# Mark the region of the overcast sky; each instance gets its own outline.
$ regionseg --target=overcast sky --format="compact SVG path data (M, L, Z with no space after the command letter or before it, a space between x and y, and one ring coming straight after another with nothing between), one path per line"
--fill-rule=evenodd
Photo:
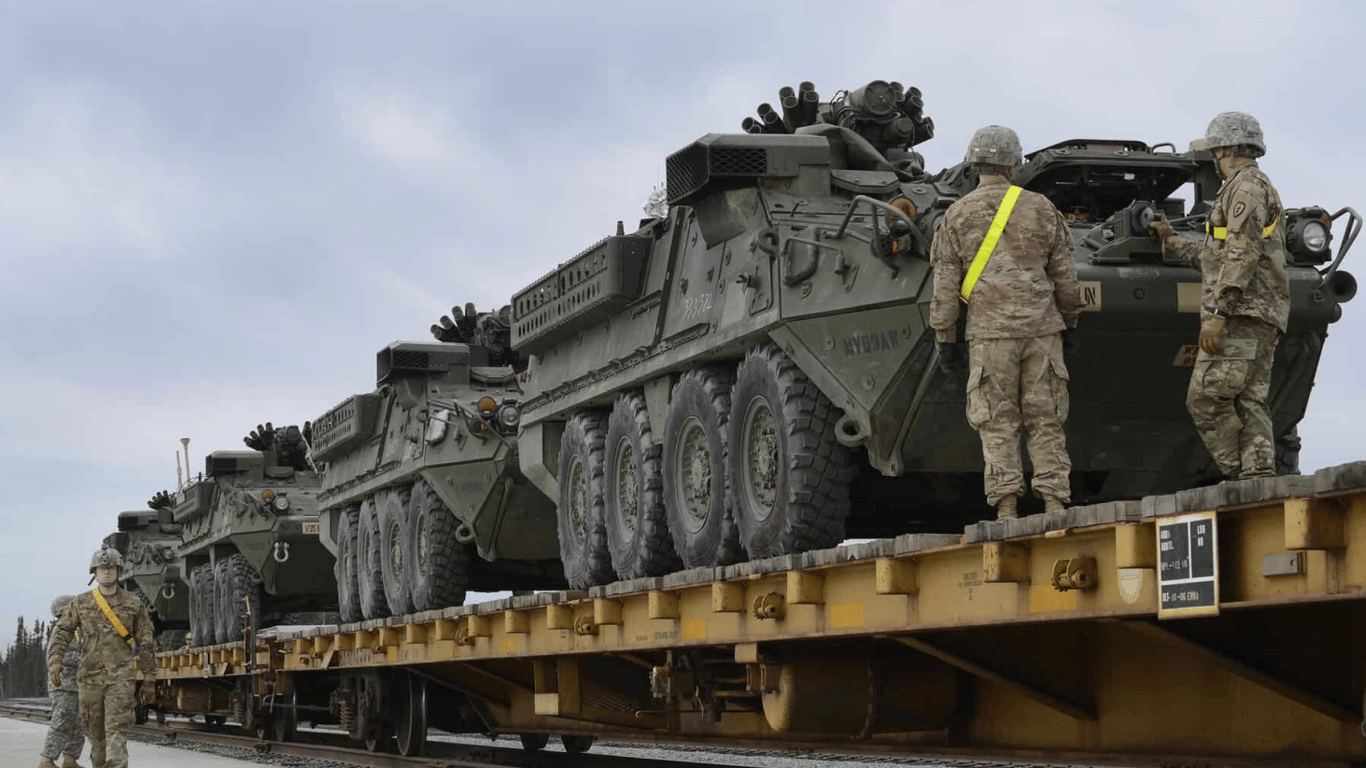
M88 558L123 510L142 508L153 492L174 486L177 439L188 435L196 468L209 450L238 448L257 422L300 423L374 383L374 352L396 339L430 339L427 327L454 304L502 305L516 291L625 222L632 227L652 186L662 181L665 156L707 132L730 132L782 87L810 79L823 96L882 78L920 87L938 135L921 149L932 169L958 162L972 130L989 122L1013 126L1028 150L1071 137L1128 138L1186 146L1217 112L1238 109L1259 117L1270 149L1262 163L1289 206L1366 207L1366 152L1360 91L1366 11L1359 3L1172 3L728 2L268 3L266 2L0 3L0 403L0 516L6 589L0 591L0 637L16 615L45 616L52 596L85 588ZM1366 372L1365 309L1357 300L1333 329L1302 433L1304 471L1361 458L1356 393Z

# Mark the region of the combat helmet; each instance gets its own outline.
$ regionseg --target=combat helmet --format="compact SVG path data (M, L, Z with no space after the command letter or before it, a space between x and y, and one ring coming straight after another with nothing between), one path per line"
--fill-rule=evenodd
M1208 125L1205 138L1205 148L1211 151L1220 147L1246 146L1255 147L1258 157L1266 153L1263 132L1259 123L1254 117L1246 113L1233 111L1221 113L1215 116Z
M54 599L51 606L52 613L54 618L60 618L64 613L66 609L75 598L73 595L61 595Z
M1021 143L1015 132L1006 126L990 125L977 130L970 141L969 146L965 154L965 160L968 164L1013 167L1019 167L1023 163Z
M89 571L92 575L98 567L105 566L111 566L122 570L124 566L122 555L116 549L108 548L103 548L94 553L91 558Z

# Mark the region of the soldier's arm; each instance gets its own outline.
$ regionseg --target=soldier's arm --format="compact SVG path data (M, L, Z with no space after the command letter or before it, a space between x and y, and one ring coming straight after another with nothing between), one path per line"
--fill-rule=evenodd
M1074 253L1074 241L1064 219L1060 213L1055 213L1054 244L1047 263L1046 271L1054 287L1055 301L1067 328L1076 328L1083 302L1076 272L1076 263Z
M1268 223L1270 214L1266 195L1258 184L1246 180L1231 192L1227 206L1227 239L1220 255L1220 264L1213 291L1215 308L1224 313L1240 297L1255 271L1262 252L1261 242L1263 229Z
M149 611L139 599L139 610L134 631L138 654L144 674L149 678L155 678L156 669L155 650L152 623Z
M62 616L53 627L51 639L47 651L47 663L49 667L63 662L66 650L72 641L73 634L79 626L79 616L75 608L75 601L72 601L67 607Z
M931 262L933 269L933 291L930 307L930 326L935 330L937 342L957 342L957 323L959 315L959 295L964 275L964 271L959 254L956 237L946 224L941 223L934 234L931 249Z
M1163 241L1164 253L1164 262L1182 264L1199 270L1201 262L1200 257L1203 246L1198 243L1192 242L1172 234Z

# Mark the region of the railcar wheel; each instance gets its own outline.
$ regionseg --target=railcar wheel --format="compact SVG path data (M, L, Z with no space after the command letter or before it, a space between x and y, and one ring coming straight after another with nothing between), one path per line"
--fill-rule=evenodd
M539 751L548 745L549 741L549 734L539 733L530 733L526 734L520 734L520 739L523 749L527 751Z
M283 705L273 707L271 722L272 739L276 741L283 742L294 741L297 731L298 716L296 707L297 703L297 692L292 689L286 694L276 694L276 703L283 699Z
M378 503L381 546L381 572L385 598L392 615L399 616L413 612L410 584L411 578L408 572L410 565L405 546L405 535L409 525L408 512L411 488L397 488L382 494Z
M614 579L603 514L604 434L603 418L599 414L578 413L568 421L562 437L559 465L559 496L557 509L558 531L562 563L570 588L579 589L606 584Z
M375 497L371 496L362 503L359 514L357 555L359 599L364 620L389 617L390 613L383 586L381 571L381 542L379 520L376 508Z
M408 757L420 756L424 752L427 732L427 698L426 679L416 675L401 672L394 677L394 684L391 689L395 743L399 754Z
M225 636L220 642L235 642L243 639L243 628L241 618L244 601L250 601L250 618L253 635L260 628L262 580L243 554L234 554L225 561L226 582L223 591L226 596L225 611L226 615Z
M662 479L669 531L684 568L733 564L744 559L728 490L727 463L731 376L726 369L704 368L686 372L673 389L665 421Z
M359 523L359 505L351 505L341 510L339 517L337 551L334 572L336 579L341 620L346 623L360 622L363 618L360 602L360 592L358 582L357 531Z
M587 752L595 742L596 737L592 735L562 734L561 739L562 744L566 752L572 754L579 754Z
M661 575L678 569L680 565L667 524L660 470L660 447L653 435L643 397L635 392L619 395L608 420L605 442L603 497L604 524L612 565L619 579L629 579Z
M466 596L469 563L467 548L455 538L459 523L426 480L419 480L414 484L409 509L409 569L414 610L423 611L462 605Z
M853 472L848 450L836 442L834 426L838 416L833 405L776 345L766 344L750 350L738 369L732 390L729 423L729 465L734 513L744 549L751 560L835 546L843 540L850 505L848 488Z

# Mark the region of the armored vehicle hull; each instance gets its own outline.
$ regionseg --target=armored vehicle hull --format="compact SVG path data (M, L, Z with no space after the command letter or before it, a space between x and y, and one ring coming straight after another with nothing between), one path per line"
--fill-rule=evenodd
M120 578L122 587L140 596L147 604L153 620L155 633L164 650L175 648L189 626L189 595L187 590L176 590L174 582L167 579L168 569L173 567L179 558L179 524L172 523L169 509L162 512L151 510L124 511L118 515L118 530L105 538L103 544L120 552L124 563Z
M706 136L667 159L669 212L601 241L513 297L513 345L527 360L520 457L523 472L557 502L564 567L573 587L832 546L844 539L950 528L989 515L983 492L981 444L965 417L966 374L949 377L936 367L934 337L927 325L932 286L928 248L944 210L977 182L965 164L929 176L908 146L927 137L922 129L904 142L884 140L891 117L867 106L869 92L905 93L896 84L876 83L833 103L770 132ZM1208 482L1217 475L1183 405L1198 328L1198 272L1161 263L1159 244L1130 222L1154 206L1180 207L1167 196L1187 182L1197 183L1197 199L1212 199L1209 156L1160 152L1137 142L1069 142L1033 155L1015 182L1055 199L1072 220L1079 277L1089 304L1080 324L1081 351L1069 356L1071 413L1067 421L1074 505L1167 492ZM1352 292L1350 278L1317 271L1327 252L1315 252L1292 267L1292 328L1278 352L1270 399L1286 468L1293 469L1296 425L1304 412L1326 330ZM901 120L923 121L917 92L899 99ZM1301 208L1288 214L1290 227L1320 214Z
M516 432L521 394L515 370L482 344L398 342L379 352L378 389L346 399L316 421L311 455L325 471L320 493L321 540L336 557L335 581L343 620L354 621L462 604L467 590L487 591L553 588L565 583L557 558L554 505L519 472Z
M336 586L330 577L334 557L320 541L316 497L322 480L310 467L280 466L275 449L260 451L220 451L208 454L204 478L186 484L174 494L173 521L181 526L179 557L166 576L176 582L175 589L189 594L189 624L195 644L233 641L243 637L243 617L248 611L253 629L279 623L319 623L337 610Z

